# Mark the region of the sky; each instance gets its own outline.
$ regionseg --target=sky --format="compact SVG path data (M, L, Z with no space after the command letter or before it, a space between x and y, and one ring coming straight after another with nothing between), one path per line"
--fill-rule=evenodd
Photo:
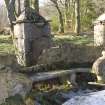
M3 2L3 0L0 0L0 4L4 3Z
M41 6L48 1L46 0L39 0L39 2Z

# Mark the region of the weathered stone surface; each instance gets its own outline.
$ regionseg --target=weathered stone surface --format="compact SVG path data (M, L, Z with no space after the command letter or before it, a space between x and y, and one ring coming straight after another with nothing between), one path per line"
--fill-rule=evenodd
M24 102L24 100L21 96L17 94L18 95L12 96L11 96L5 100L5 102L1 104L0 105L26 105Z
M90 68L78 68L76 69L65 70L55 71L45 72L41 72L31 75L30 77L32 81L37 82L48 80L59 77L65 76L65 75L70 78L72 76L70 75L74 75L77 76L74 74L81 75L81 74L84 75L86 78L86 74L89 75L88 71L89 72L90 72ZM82 71L83 73L84 74L81 73ZM71 79L73 80L72 77ZM75 78L76 80L76 77ZM85 81L85 78L84 79Z
M0 72L0 104L4 102L6 98L10 97L11 96L15 96L17 94L22 95L20 96L25 97L27 93L31 90L31 86L32 84L31 80L26 77L25 75L17 73L12 72L10 68L6 68L4 71L3 68Z
M97 46L101 46L105 45L105 25L101 23L98 23L98 24L94 26L94 45Z
M18 63L25 66L31 66L37 63L38 58L41 54L44 49L47 49L52 46L51 42L52 44L51 35L50 37L51 33L50 26L48 22L41 16L37 13L31 8L26 8L24 12L21 13L19 17L18 17L15 25L14 26L14 43L16 47L17 51L17 55Z
M94 45L97 46L105 46L105 14L101 14L103 15L100 15L94 23Z
M75 64L79 64L92 63L98 58L101 54L102 49L98 48L99 47L87 46L82 46L70 44L63 44L63 45L53 48L51 48L43 52L43 54L39 57L38 64L43 64L54 65L55 67L57 66L62 67L63 65L63 67L68 64L70 68L70 65ZM76 65L74 65L75 68ZM82 66L84 66L83 64Z
M102 51L102 57L99 57L94 63L92 68L92 72L96 74L98 78L98 81L103 82L105 82L105 51Z
M96 92L84 94L82 95L73 97L62 105L104 105L105 103L105 90L102 91Z
M2 54L4 53L0 54L0 64L3 65L15 66L16 68L17 63L16 56L11 54Z

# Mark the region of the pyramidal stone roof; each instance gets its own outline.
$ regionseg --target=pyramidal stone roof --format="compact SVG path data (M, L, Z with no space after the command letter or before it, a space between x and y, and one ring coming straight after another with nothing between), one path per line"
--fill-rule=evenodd
M105 23L105 13L104 13L98 17L93 23L93 24L97 24L101 22L101 23Z
M101 15L96 19L99 21L105 21L105 13Z

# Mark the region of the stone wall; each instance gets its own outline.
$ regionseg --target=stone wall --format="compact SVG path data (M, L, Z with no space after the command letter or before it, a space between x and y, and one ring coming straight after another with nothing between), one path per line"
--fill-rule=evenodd
M82 46L70 44L63 44L63 45L53 48L47 49L49 50L44 50L42 54L37 61L37 64L45 64L58 66L63 67L66 65L69 65L70 68L72 64L75 68L76 65L74 64L82 64L81 66L85 66L83 64L92 64L95 60L101 56L101 54L102 48L98 47L88 46ZM1 54L0 55L0 64L5 65L9 65L16 66L17 64L16 58L15 55Z
M7 54L0 54L0 65L5 65L13 67L17 68L16 67L18 66L17 62L16 57L15 55Z
M68 65L70 67L72 66L76 67L77 64L81 64L79 65L84 66L84 64L89 64L93 65L92 64L97 58L101 56L101 54L102 48L90 46L82 46L70 44L63 44L63 45L53 48L51 48L43 52L43 53L40 57L38 61L38 64L44 64L53 65L58 68L60 67L62 68L66 65Z
M41 55L43 49L47 49L47 48L51 47L51 42L52 44L49 28L48 30L49 24L47 24L44 26L39 26L39 27L34 24L36 23L21 23L23 24L19 23L21 24L16 24L14 27L14 34L15 32L14 39L14 43L17 50L17 53L16 51L18 58L17 56L18 62L18 63L25 66L25 65L28 66L35 65L39 56Z

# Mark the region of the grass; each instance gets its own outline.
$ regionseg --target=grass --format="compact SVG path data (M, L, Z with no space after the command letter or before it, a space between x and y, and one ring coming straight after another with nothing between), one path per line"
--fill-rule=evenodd
M91 36L82 36L68 35L55 35L53 39L55 43L59 44L66 43L71 43L81 45L93 45L93 37Z
M57 44L68 43L70 43L82 45L93 45L93 37L87 36L81 36L71 35L67 34L69 35L54 35L53 41ZM7 54L14 54L14 50L15 52L13 45L12 39L10 35L0 35L0 55L1 53L4 54L6 53Z
M6 53L9 54L7 53L12 54L14 53L14 49L12 39L10 35L0 35L0 53L4 53L2 54Z

